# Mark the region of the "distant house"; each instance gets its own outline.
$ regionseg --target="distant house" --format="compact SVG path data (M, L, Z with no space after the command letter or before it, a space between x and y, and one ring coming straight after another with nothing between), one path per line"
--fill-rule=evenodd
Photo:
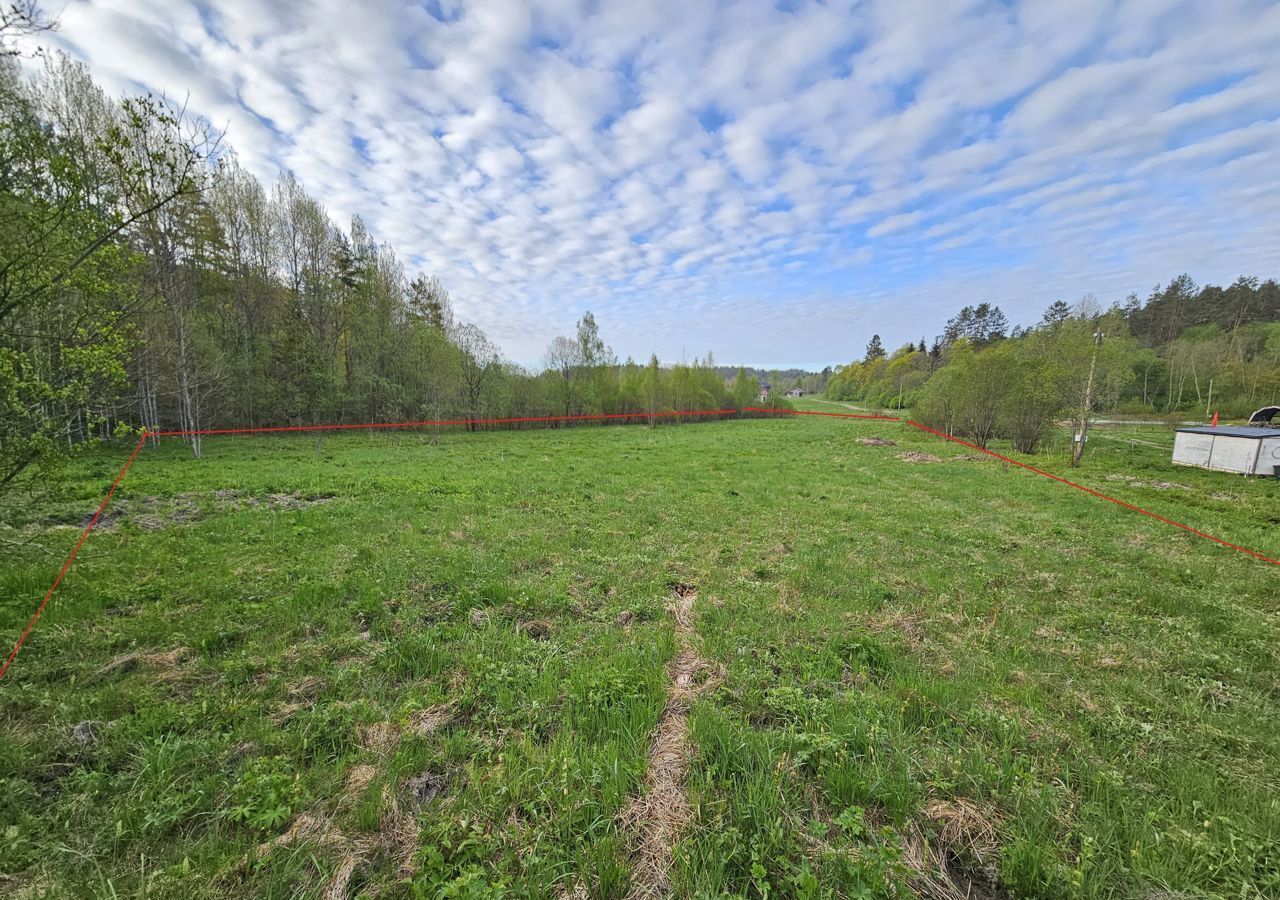
M761 402L767 401L770 395L771 387L770 383L763 380L759 382L759 398Z
M806 393L803 388L796 387L786 391L785 396L789 398L796 398L803 397Z

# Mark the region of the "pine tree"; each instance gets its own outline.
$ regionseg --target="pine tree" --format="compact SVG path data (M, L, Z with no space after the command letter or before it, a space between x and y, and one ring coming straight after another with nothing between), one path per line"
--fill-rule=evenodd
M1051 328L1063 322L1070 317L1071 313L1070 305L1061 299L1054 301L1043 313L1041 327Z
M427 276L421 272L409 284L407 301L409 313L432 327L439 329L446 329L452 325L452 316L449 294L436 275Z
M884 358L886 354L879 335L875 333L868 343L866 348L865 359L868 362Z

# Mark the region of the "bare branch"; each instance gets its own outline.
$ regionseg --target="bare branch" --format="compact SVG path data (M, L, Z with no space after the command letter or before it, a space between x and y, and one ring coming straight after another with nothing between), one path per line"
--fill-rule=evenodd
M48 18L39 8L38 0L14 0L7 5L0 8L0 56L18 56L24 53L16 44L15 40L46 32L56 30L58 25L57 20Z

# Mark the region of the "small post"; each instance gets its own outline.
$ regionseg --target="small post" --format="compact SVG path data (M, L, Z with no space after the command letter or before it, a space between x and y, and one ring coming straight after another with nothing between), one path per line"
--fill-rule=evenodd
M1083 400L1083 405L1079 431L1076 436L1072 451L1071 467L1079 467L1084 452L1093 397L1093 388L1098 357L1104 334L1100 328L1094 333L1094 348Z

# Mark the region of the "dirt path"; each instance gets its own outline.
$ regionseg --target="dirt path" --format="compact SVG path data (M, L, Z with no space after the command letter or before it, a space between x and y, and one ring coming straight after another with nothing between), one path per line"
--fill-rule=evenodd
M688 714L691 703L697 696L715 686L721 679L721 670L700 657L694 648L693 616L697 593L693 585L678 583L672 585L673 600L667 606L674 619L679 650L666 669L669 681L666 705L654 733L649 755L644 793L633 800L621 815L623 823L633 835L634 865L629 896L633 900L667 896L670 886L670 873L674 846L691 819L686 784L690 766L690 751L688 737Z

